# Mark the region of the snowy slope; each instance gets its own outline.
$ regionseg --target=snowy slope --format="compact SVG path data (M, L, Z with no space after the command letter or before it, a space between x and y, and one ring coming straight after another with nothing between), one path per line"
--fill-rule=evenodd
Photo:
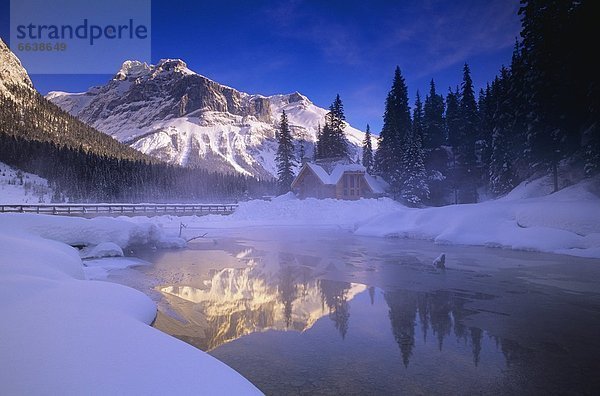
M31 204L44 203L49 203L53 195L53 191L49 186L47 180L36 175L25 172L19 171L1 162L0 163L0 204L14 204L27 203Z
M171 163L187 166L199 166L214 170L262 176L276 175L274 160L276 149L275 133L281 113L284 109L288 115L298 153L302 144L307 155L312 155L318 125L323 123L326 110L315 105L307 98L297 92L285 95L264 96L247 94L215 82L188 69L182 60L166 59L155 65L149 65L135 61L127 61L107 85L92 88L84 93L51 92L46 97L65 110L100 130L143 152L163 159ZM348 125L346 131L353 157L358 155L364 133Z

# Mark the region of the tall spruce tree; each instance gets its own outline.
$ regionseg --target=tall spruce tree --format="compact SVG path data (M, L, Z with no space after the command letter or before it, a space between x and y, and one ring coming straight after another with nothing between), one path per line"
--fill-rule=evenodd
M420 141L423 141L425 128L424 123L424 116L423 105L421 100L419 90L416 94L415 107L413 111L412 130L413 134L419 137Z
M363 141L362 161L362 165L366 168L367 173L371 173L373 166L373 155L371 138L370 127L368 123L366 127L365 137Z
M399 171L399 166L402 156L402 149L404 138L411 130L412 124L410 112L407 88L399 67L396 67L391 89L386 99L383 125L382 130L379 136L378 148L375 154L375 170L391 184L393 189L399 190L401 186Z
M441 146L446 142L446 137L444 115L445 106L443 96L436 93L436 90L433 78L430 83L430 90L425 99L424 110L424 117L423 121L424 125L424 132L423 147L426 149L433 149Z
M529 149L526 143L527 133L528 115L530 111L530 105L527 98L527 69L524 58L522 45L516 40L511 60L510 71L510 82L509 93L513 106L510 112L512 116L512 125L506 137L509 145L510 154L514 161L515 169L515 173L523 175L523 178L529 176L531 171Z
M492 102L491 87L488 83L485 90L481 89L479 93L478 103L479 115L479 124L478 128L479 136L479 154L481 159L482 175L483 179L487 178L491 154L493 127L493 120L494 106Z
M460 100L460 94L457 86L454 92L450 87L446 99L446 114L445 119L446 133L448 137L448 143L453 147L459 147L461 140L461 123Z
M338 93L328 112L325 117L325 124L322 130L318 143L319 149L317 153L318 159L334 159L347 158L349 153L347 140L344 133L345 121L344 111L342 102Z
M502 66L500 77L495 80L488 96L488 104L494 107L494 112L490 123L492 126L492 138L490 150L490 160L488 172L490 192L496 196L503 195L507 193L515 187L516 179L513 169L513 162L508 137L514 124L513 106L510 83L511 85L509 70Z
M295 167L296 163L294 152L294 147L288 120L286 113L283 111L281 116L279 128L277 134L278 148L275 159L277 165L278 185L279 193L282 194L289 192L294 178L293 168Z
M460 170L461 184L459 190L459 201L462 203L470 203L477 202L477 168L476 143L478 135L479 117L469 65L465 63L463 70L463 81L461 86L460 109L460 140L457 147L458 151L458 162Z
M454 196L453 202L458 204L458 190L461 177L459 170L458 155L458 148L461 142L460 135L461 118L460 107L460 94L457 87L455 91L449 88L446 100L446 114L445 119L446 131L448 138L448 142L452 148L452 153L449 172L449 183Z

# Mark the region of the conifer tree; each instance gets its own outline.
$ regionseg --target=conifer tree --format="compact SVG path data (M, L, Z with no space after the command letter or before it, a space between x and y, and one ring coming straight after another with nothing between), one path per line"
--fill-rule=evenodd
M304 143L302 142L300 142L299 155L299 159L298 164L299 162L301 165L304 160L306 154L305 152Z
M459 199L461 203L470 203L477 202L477 172L476 142L478 134L479 116L469 66L465 63L463 70L463 81L461 87L460 110L460 140L457 148L458 154L458 162L460 170L461 184L459 191Z
M346 158L349 153L347 140L344 133L345 123L345 117L342 102L338 93L325 118L325 124L322 130L318 144L319 144L318 158L323 159L333 159Z
M426 149L431 149L439 147L445 143L446 139L444 115L445 106L443 96L436 93L434 80L432 79L430 83L430 90L425 99L423 124L424 122L424 132L423 147Z
M410 206L421 206L429 197L429 187L427 183L427 175L424 163L424 153L421 144L421 137L416 133L412 132L405 136L404 150L401 157L402 186L400 192L400 198Z
M413 135L417 136L422 143L424 136L424 128L425 130L424 122L424 118L423 105L421 100L419 90L416 94L415 107L413 110L412 131Z
M391 89L386 99L383 128L379 136L378 149L375 154L375 170L393 185L392 187L400 190L399 167L402 155L402 147L405 136L410 132L412 125L408 97L408 90L399 67L396 67L393 81Z
M449 171L449 183L454 195L453 203L458 203L458 190L461 177L459 170L458 155L459 157L458 148L460 144L460 129L461 121L459 100L460 102L460 94L457 87L454 92L450 87L446 99L446 118L445 116L446 131L448 138L448 142L452 148L451 167Z
M459 146L461 140L460 133L461 116L460 115L460 94L457 87L455 91L449 88L446 100L447 107L446 108L446 115L445 119L446 129L449 144L453 147Z
M494 104L492 101L491 86L487 84L485 92L482 88L479 93L478 103L479 115L479 120L480 122L478 128L480 147L480 154L482 170L482 175L486 178L488 173L491 154L493 127L493 122Z
M509 94L511 99L512 109L509 110L512 117L512 125L506 137L509 145L510 154L514 161L516 171L526 175L530 174L530 152L526 143L528 116L530 109L530 105L527 97L526 68L522 45L516 40L511 60L510 71L510 81ZM494 102L492 97L489 102Z
M318 125L316 136L316 141L314 145L313 152L313 161L317 161L317 159L321 158L321 155L320 142L322 139L322 132L320 122Z
M367 123L365 137L363 141L362 164L366 169L367 173L371 173L373 165L373 158L372 145L371 138L370 127Z
M490 91L488 98L490 106L496 107L489 124L493 125L492 138L490 150L490 159L488 174L490 192L496 196L502 195L507 193L515 187L516 179L513 169L509 143L507 138L513 125L514 118L512 112L513 106L511 101L510 80L509 70L503 67L499 78L496 78Z
M283 194L290 191L291 186L294 176L293 169L296 164L294 153L294 147L292 138L286 113L283 111L281 116L279 128L277 133L278 147L277 153L275 159L277 166L278 183L279 193Z

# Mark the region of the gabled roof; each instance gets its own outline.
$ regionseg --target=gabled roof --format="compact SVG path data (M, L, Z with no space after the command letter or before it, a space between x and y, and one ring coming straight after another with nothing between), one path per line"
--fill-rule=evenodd
M377 194L384 194L387 190L389 188L389 184L380 177L378 176L373 176L366 173L365 174L365 179L372 191Z
M305 164L291 185L294 186L305 169L309 168L319 180L319 181L325 185L336 185L345 172L359 172L363 173L366 181L371 190L375 193L381 194L384 193L389 186L384 180L379 177L370 175L366 172L366 168L359 164L339 164L335 166L331 174L327 173L324 168L319 165L312 163L305 163Z
M320 181L324 184L331 184L329 174L320 166L316 164L310 163L306 163L306 166L310 168Z
M334 168L330 176L329 175L330 180L330 184L337 184L345 172L362 172L366 174L366 168L359 164L337 164Z

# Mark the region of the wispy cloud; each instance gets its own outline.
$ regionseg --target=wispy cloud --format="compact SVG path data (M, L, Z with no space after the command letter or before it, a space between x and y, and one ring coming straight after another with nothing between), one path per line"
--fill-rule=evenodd
M417 77L430 75L440 70L468 61L471 57L504 49L513 45L515 38L519 33L520 27L518 20L515 16L519 7L516 1L497 0L495 1L457 4L449 10L444 12L432 7L429 12L422 14L421 20L416 29L420 31L416 36L417 44L421 47Z
M415 65L416 74L426 75L463 62L473 56L502 49L512 45L519 32L519 23L515 16L518 8L518 0L507 0L447 2L438 0L398 2L391 12L378 11L376 1L372 3L374 19L363 21L359 12L335 17L321 13L309 1L294 0L280 3L275 7L266 9L265 14L280 35L312 46L320 52L326 61L355 66L363 65L370 59L393 56L401 58L406 54L411 56L410 63ZM390 10L388 2L385 9Z
M276 6L264 10L264 15L273 25L277 33L284 37L300 42L309 43L320 52L326 61L354 65L360 64L362 51L360 30L351 24L343 24L327 15L315 11L308 2L298 0L282 1Z

